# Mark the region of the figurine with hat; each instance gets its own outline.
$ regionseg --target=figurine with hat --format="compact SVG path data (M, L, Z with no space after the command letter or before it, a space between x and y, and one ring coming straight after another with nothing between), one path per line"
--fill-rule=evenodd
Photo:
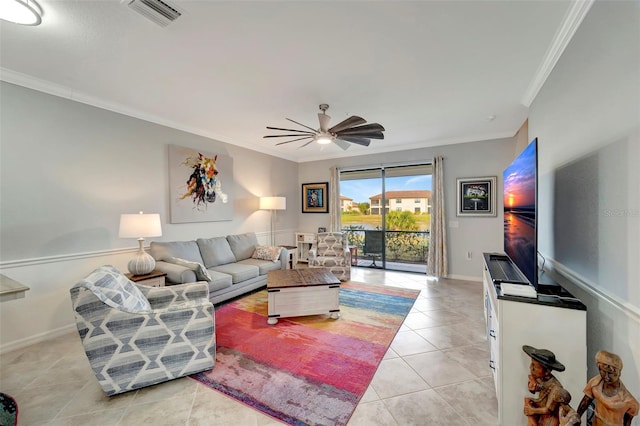
M559 426L559 412L561 407L567 406L571 398L570 394L565 390L560 382L552 373L553 370L561 372L565 370L565 366L557 360L554 353L547 349L539 349L528 345L524 345L522 350L531 358L530 367L530 373L528 377L528 389L533 394L538 393L538 398L530 398L528 397L524 399L524 415L527 416L527 426Z

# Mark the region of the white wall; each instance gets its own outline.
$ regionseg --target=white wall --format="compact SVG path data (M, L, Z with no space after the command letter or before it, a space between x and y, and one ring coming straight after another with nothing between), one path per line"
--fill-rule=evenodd
M502 172L513 160L515 152L515 139L504 139L443 146L382 154L375 154L305 163L300 166L300 183L329 181L330 166L346 167L371 166L423 161L430 162L434 156L440 155L444 156L445 202L448 227L447 232L449 259L449 273L451 277L481 279L482 267L482 252L503 251ZM456 178L497 176L497 217L456 217ZM299 220L300 230L304 232L315 232L319 226L328 226L329 214L303 214ZM465 257L468 251L473 252L470 261ZM388 143L393 144L393 140L387 140Z
M293 243L299 212L295 203L299 190L297 183L298 167L296 163L39 92L2 82L0 91L0 272L31 287L25 298L2 303L0 307L0 347L3 351L73 324L68 288L96 267L105 264L113 264L124 270L137 241L117 238L120 213L159 212L163 222L163 236L152 240L162 241L183 240L254 231L266 243L270 227L269 212L258 210L258 196L280 195L288 198L288 209L277 216L277 243ZM232 221L180 224L169 224L168 144L179 145L230 156L234 162L234 216Z
M621 378L631 393L640 399L640 181L640 8L637 2L595 2L578 30L530 108L529 137L538 137L540 157L539 220L539 250L560 275L560 281L588 306L588 361L590 377L597 373L594 357L598 350L604 349L619 354L625 363ZM577 405L582 396L574 396Z

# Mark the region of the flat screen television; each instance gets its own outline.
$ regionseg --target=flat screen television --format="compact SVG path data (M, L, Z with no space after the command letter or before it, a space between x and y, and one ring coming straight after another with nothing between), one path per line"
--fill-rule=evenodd
M537 288L538 284L537 263L537 159L537 137L518 156L504 171L503 175L504 191L504 251L511 260L520 270L531 284Z

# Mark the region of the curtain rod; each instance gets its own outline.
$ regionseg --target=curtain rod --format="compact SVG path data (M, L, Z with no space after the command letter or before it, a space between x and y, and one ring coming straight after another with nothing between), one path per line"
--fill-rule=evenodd
M338 167L338 171L358 171L371 169L382 168L400 167L407 166L433 165L433 158L429 159L431 160L427 160L416 162L409 162L389 163L373 164L357 166Z

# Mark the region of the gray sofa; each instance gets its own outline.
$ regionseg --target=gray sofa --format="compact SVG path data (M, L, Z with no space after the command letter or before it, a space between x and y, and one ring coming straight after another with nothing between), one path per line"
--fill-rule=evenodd
M167 274L166 281L168 285L208 280L209 294L211 302L215 304L243 294L266 285L268 270L285 269L289 256L287 249L281 249L279 257L275 260L254 258L254 253L259 245L255 233L247 233L204 239L200 238L194 241L158 242L150 242L150 253L156 261L156 269ZM207 272L195 267L195 264L203 265ZM209 277L202 277L203 273Z

